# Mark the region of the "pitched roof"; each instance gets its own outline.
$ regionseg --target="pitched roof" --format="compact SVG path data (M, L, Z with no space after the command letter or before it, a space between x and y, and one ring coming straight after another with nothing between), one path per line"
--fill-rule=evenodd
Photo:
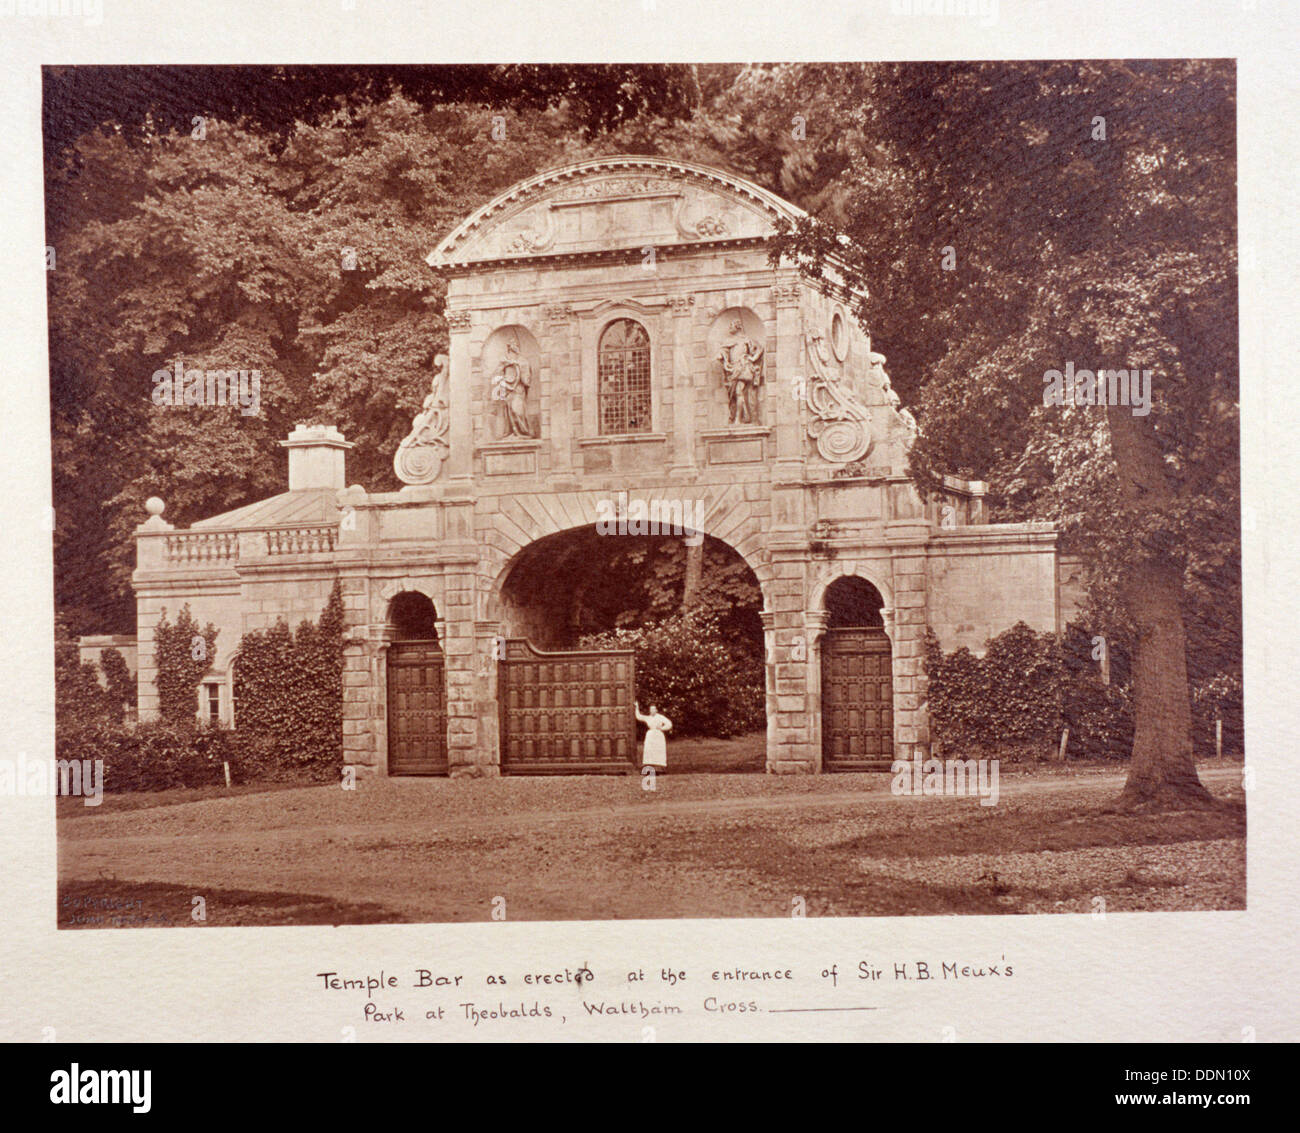
M241 529L337 523L342 515L336 501L337 491L331 487L290 491L193 523L190 529L235 528Z

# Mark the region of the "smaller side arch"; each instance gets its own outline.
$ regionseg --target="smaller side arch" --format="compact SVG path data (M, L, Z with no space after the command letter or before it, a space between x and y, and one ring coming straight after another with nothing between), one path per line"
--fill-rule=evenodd
M810 610L816 612L826 611L826 594L832 584L845 577L859 577L875 588L882 600L881 610L886 633L892 635L892 617L894 609L894 596L892 588L879 571L858 563L846 564L844 569L817 579L812 586L810 596ZM884 564L886 570L889 564Z
M895 743L895 649L886 628L889 623L886 593L863 571L852 568L820 582L816 589L817 606L808 616L817 627L814 670L810 675L817 683L820 711L817 715L818 744L824 771L859 771L885 769L892 765Z

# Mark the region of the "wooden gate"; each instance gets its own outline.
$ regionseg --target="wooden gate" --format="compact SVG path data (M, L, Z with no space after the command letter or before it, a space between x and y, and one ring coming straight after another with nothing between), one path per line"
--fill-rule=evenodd
M501 770L503 774L627 773L636 771L634 701L634 653L630 650L606 651L542 652L523 639L506 640L498 671L498 693L501 728Z
M387 654L388 732L388 774L393 775L444 775L448 773L445 668L442 650L436 641L404 641L391 644Z
M891 644L883 630L868 628L835 628L827 630L822 646L822 703L823 769L827 771L853 771L881 769L881 761L893 762L893 713Z

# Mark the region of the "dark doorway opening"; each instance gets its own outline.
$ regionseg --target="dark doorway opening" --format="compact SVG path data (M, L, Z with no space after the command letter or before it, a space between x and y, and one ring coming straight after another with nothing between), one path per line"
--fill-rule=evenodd
M871 582L853 575L834 580L826 593L827 628L821 651L822 675L822 750L824 771L889 770L893 760L892 646L884 631L883 598Z
M542 651L633 649L635 656L636 696L644 714L653 706L674 724L667 737L669 772L763 771L766 765L766 703L764 635L761 618L762 596L757 577L737 552L722 541L701 534L692 544L680 535L601 534L596 525L553 534L521 550L502 585L500 611L503 638L524 640ZM644 738L644 728L638 724L638 745Z
M446 775L448 771L445 664L436 629L436 609L427 595L407 590L395 596L389 605L388 620L393 629L393 641L387 652L388 774L393 775Z

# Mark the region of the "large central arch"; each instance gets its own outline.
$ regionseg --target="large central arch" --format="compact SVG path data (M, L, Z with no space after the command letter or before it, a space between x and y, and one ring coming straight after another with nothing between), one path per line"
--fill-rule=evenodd
M493 578L485 622L498 629L498 652L502 660L496 693L501 705L499 744L503 771L518 757L518 743L508 730L517 728L521 680L535 679L548 663L553 678L556 664L571 658L571 669L592 683L584 693L589 705L575 704L574 690L552 680L547 689L528 691L533 702L550 697L564 727L613 729L609 715L596 719L597 709L622 701L623 691L614 685L623 659L613 654L614 667L596 667L598 649L626 650L618 640L610 641L610 631L626 629L680 614L676 587L683 582L680 575L667 584L675 593L664 593L664 578L648 572L653 561L662 572L684 570L688 554L674 554L681 545L698 545L703 609L709 607L709 584L752 585L756 597L751 607L742 600L718 612L738 674L762 668L752 702L744 694L709 705L706 697L691 697L682 703L686 719L674 711L683 730L699 732L702 719L731 723L732 729L715 734L735 736L754 726L765 728L772 690L768 668L762 585L756 571L731 544L702 532L690 539L679 531L624 532L584 524L544 535L522 546ZM746 742L743 757L732 761L729 770L756 770L763 766L763 753ZM643 563L628 562L620 551L652 552ZM596 750L590 738L578 734L573 747ZM641 680L638 684L647 698L654 697ZM625 707L630 720L631 698ZM560 727L553 719L544 726ZM553 703L568 698L567 706Z

